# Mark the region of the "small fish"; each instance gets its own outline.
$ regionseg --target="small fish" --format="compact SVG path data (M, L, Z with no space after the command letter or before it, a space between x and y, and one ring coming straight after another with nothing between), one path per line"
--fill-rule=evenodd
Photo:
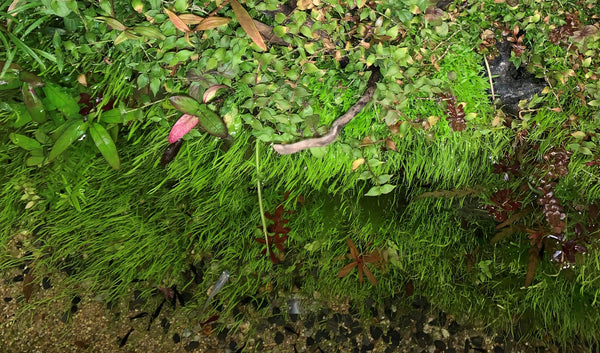
M159 316L160 312L161 311L164 304L166 303L167 299L163 299L163 300L157 308L153 313L150 319L147 329L147 331L149 331L154 320Z
M226 270L221 273L221 274L218 280L214 286L203 307L202 312L205 312L209 304L215 296L225 284L231 274Z
M146 312L142 312L134 316L129 318L130 320L130 321L135 319L142 318L148 316L148 313Z
M120 341L119 347L123 347L126 343L130 335L133 331L133 329L134 331L133 326Z

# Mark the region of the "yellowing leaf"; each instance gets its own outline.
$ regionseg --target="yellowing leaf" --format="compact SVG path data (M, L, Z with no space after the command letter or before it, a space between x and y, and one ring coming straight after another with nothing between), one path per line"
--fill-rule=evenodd
M164 11L169 17L169 18L176 28L185 33L190 32L189 28L176 14L169 10L165 8Z
M119 31L123 31L128 28L116 19L110 17L100 16L95 18L98 19L102 20L107 23L110 27Z
M363 163L364 165L365 160L364 158L360 158L358 159L357 159L352 162L352 166L351 170L354 171L359 168Z
M259 48L263 50L267 49L263 39L252 19L248 13L237 0L230 0L234 13L240 24L244 30Z
M583 139L586 135L583 131L576 131L571 134L574 138L579 139Z
M203 20L195 29L195 31L200 31L209 30L220 26L225 25L231 20L231 18L211 16Z

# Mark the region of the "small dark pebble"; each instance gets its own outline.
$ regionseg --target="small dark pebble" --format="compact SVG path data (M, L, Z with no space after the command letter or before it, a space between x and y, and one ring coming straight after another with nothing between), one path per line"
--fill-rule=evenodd
M227 337L229 333L229 330L227 328L223 328L217 335L218 340L220 341L224 341Z
M456 349L452 347L450 347L446 349L445 352L446 353L457 353Z
M289 314L289 318L291 322L297 322L299 320L300 316L299 314Z
M42 285L43 289L47 290L48 289L52 288L51 282L49 277L43 277L42 281Z
M449 335L454 335L460 331L460 325L455 321L451 321L448 327L448 332L451 334Z
M471 347L469 339L465 339L464 349L463 352L465 353L469 353L469 351Z
M284 340L284 336L281 332L277 332L275 335L274 340L277 344L282 344Z
M199 347L199 345L200 345L198 341L191 341L185 348L186 351L192 351Z
M287 331L287 332L295 335L298 336L298 334L291 325L287 325L285 326L284 327L285 331Z
M439 340L435 340L434 342L434 346L435 346L437 350L444 351L446 349L446 345L443 341Z
M258 332L260 333L265 331L269 327L268 324L262 321L256 326L257 333Z
M382 335L383 334L383 330L379 327L375 326L371 326L370 328L370 332L371 336L374 340L378 340Z
M78 306L76 305L72 305L70 309L70 311L73 315L74 314L78 311Z
M7 303L11 301L12 301L13 298L11 297L4 297L4 301Z
M272 312L273 315L277 315L281 314L281 309L278 307L273 307Z
M170 323L166 318L162 318L160 323L162 328L163 328L163 331L165 334L168 333L170 327Z
M484 342L483 337L480 336L470 337L471 342L473 345L473 346L481 348L482 347Z
M176 334L173 334L172 339L175 344L180 343L181 339L180 335L178 333L174 333Z
M388 333L391 339L391 343L395 346L397 346L400 344L402 337L402 336L399 332L395 330L390 330L392 331Z
M384 353L392 353L394 352L396 347L389 346L385 349Z
M416 296L413 301L412 304L413 307L417 309L425 309L425 310L429 308L429 304L424 296Z
M496 353L504 353L504 349L502 347L498 346L494 346L493 348L493 352Z
M378 310L375 306L371 306L373 307L370 307L370 312L372 317L374 318L378 317L379 313L378 314Z
M231 341L229 344L229 348L233 351L235 351L237 348L237 343L235 341Z
M304 322L304 325L306 329L310 329L314 326L315 322L315 317L311 315L307 317Z
M364 351L368 351L373 350L375 346L374 345L373 343L369 341L366 345L364 341L363 343L362 350Z
M328 331L324 330L320 330L316 332L315 336L315 340L318 344L319 343L325 339L329 339L330 335Z
M274 324L279 326L283 326L285 324L285 320L283 316L281 315L277 315L275 316L270 316L267 320L270 324Z
M338 328L338 323L335 319L331 318L333 319L328 320L326 326L326 328L330 331L336 331Z
M307 346L311 346L315 344L315 339L312 337L308 337L307 336L306 341Z
M347 340L348 338L347 336L343 335L338 335L335 337L335 341L340 344Z
M13 277L12 281L15 282L22 282L24 280L24 276L22 275L18 275L14 277Z
M80 303L81 301L81 297L77 296L74 296L71 302L72 305L76 305Z
M404 315L400 317L398 321L398 326L402 328L406 328L410 326L411 326L411 320L410 316L406 315Z
M442 312L440 312L437 317L429 322L429 325L434 326L441 327L445 325L447 317L446 313Z
M426 333L422 332L416 332L414 336L415 339L417 343L420 347L426 347L432 344L434 342L433 341L430 335Z

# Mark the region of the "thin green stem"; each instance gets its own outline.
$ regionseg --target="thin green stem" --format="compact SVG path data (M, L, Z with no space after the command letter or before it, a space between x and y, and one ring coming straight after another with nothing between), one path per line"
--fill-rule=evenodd
M259 153L259 149L260 143L258 139L256 141L255 155L256 157L257 183L258 195L259 207L262 225L263 231L265 237L266 253L267 257L270 256L270 252L268 238L266 222L262 200L262 196L260 172Z

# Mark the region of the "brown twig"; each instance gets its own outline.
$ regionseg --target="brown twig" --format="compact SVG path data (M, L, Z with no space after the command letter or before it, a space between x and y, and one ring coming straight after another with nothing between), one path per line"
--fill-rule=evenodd
M359 100L343 115L334 121L328 133L320 137L306 139L290 144L276 144L272 146L279 154L291 154L313 147L323 147L332 143L341 131L345 125L349 123L371 100L375 91L377 82L382 75L377 67L372 67L372 73L367 84L367 88Z

